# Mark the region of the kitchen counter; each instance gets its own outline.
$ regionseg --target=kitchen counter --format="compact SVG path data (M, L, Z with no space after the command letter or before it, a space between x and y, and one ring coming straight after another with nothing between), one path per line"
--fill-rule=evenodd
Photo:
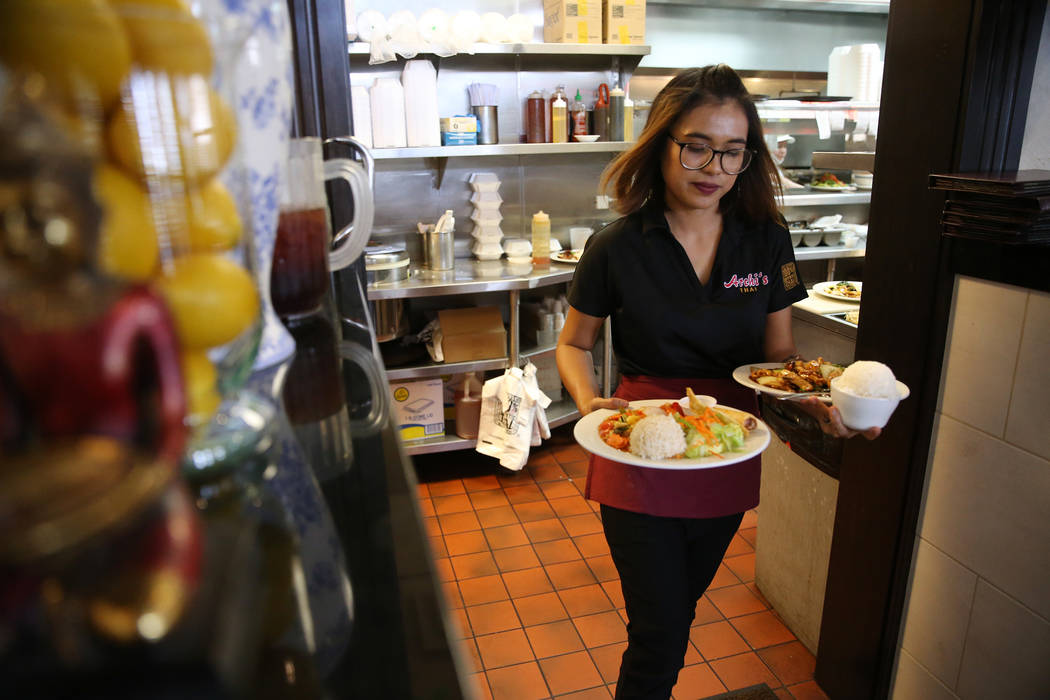
M761 403L763 417L776 435L764 455L760 496L763 527L759 529L756 545L756 583L788 627L813 654L817 651L838 489L838 478L844 441L825 436L807 414L802 413L794 403L763 396ZM859 303L831 299L810 291L808 297L792 305L793 329L799 353L806 359L821 357L833 362L847 364L853 361L857 327L830 315L856 309Z

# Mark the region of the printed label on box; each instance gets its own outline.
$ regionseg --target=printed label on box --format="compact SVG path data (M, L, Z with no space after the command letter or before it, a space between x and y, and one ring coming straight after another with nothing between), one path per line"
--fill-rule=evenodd
M397 421L402 439L407 441L441 436L445 434L445 425L443 395L443 383L441 379L431 379L408 382L391 383L391 392L395 407Z

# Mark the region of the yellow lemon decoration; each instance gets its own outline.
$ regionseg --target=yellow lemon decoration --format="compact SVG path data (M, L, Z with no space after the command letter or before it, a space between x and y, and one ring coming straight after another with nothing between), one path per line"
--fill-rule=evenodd
M211 178L222 169L232 152L236 136L234 116L228 105L209 85L204 76L177 76L170 81L170 89L156 83L146 91L142 101L126 102L114 113L107 127L107 140L113 159L126 169L144 179L182 179L187 186L193 187ZM149 101L149 111L165 114L170 112L169 99L174 108L174 120L156 120L143 113L141 121L133 111Z
M156 270L158 262L158 242L148 195L137 182L113 166L103 164L96 168L94 180L95 192L103 211L98 252L99 265L104 272L127 280L142 281L150 277Z
M177 333L184 349L199 350L222 345L232 340L253 323L259 313L259 300L253 279L248 271L220 254L212 253L197 253L174 259L171 270L160 276L155 283L167 302L175 321Z
M180 0L108 0L125 28L130 43L133 62L137 66L149 70L174 74L200 74L210 77L213 67L213 56L206 28L190 13L186 4Z
M103 110L110 108L118 99L122 82L129 71L131 63L131 50L125 31L113 9L103 0L1 0L0 5L0 61L13 69L39 72L47 79L48 87L69 106L74 106L84 98L97 98Z
M182 351L181 363L187 401L187 415L193 424L203 423L208 420L218 407L221 401L217 388L217 373L215 368L204 351Z
M239 240L242 232L242 223L233 198L228 189L218 179L214 178L201 187L188 193L186 205L189 247L192 251L227 250L235 246Z

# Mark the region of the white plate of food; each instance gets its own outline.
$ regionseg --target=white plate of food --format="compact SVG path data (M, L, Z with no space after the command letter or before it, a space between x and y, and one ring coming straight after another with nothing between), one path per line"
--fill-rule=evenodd
M749 413L717 404L712 397L695 396L709 412L698 413L691 408L689 396L678 401L662 399L633 401L622 411L602 409L591 412L579 420L574 427L574 436L578 444L590 453L610 460L635 466L674 470L714 468L732 465L759 455L770 443L770 431L762 421ZM666 451L681 448L700 456L687 458L684 454L658 458L630 452L630 443L635 428L642 419L654 416L654 421L648 422L636 438L636 447L644 443L643 452L654 447ZM662 408L666 405L679 405L687 422L694 419L709 427L711 433L705 436L693 427L691 433ZM611 441L627 444L616 448L606 439L615 436Z
M840 191L851 191L856 189L854 186L842 181L838 177L831 173L824 173L812 179L808 186L815 190Z
M809 189L817 191L833 191L844 192L854 191L858 188L852 185L844 184L814 183L810 183Z
M556 262L571 264L575 265L579 260L582 254L582 250L569 249L551 253L551 259Z
M821 282L813 285L813 291L821 295L832 299L846 301L857 302L861 302L862 286L862 282L858 281L837 281Z
M740 384L759 392L782 398L793 398L811 395L826 403L830 403L830 379L844 371L844 366L824 361L821 357L811 361L798 360L781 363L751 363L737 367L732 374L732 378Z

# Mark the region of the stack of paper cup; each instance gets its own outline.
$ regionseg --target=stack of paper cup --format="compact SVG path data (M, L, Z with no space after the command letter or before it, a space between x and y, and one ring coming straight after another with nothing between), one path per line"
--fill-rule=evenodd
M495 173L477 172L470 175L469 182L473 192L471 199L474 210L471 216L474 226L472 234L474 240L471 251L478 260L497 260L504 254L501 243L503 236L501 226L502 216L500 209L502 200L498 192L500 182Z
M857 102L878 103L880 99L883 63L881 59L881 52L878 44L861 44L855 45L834 47L829 56L827 91L828 95L846 96Z

